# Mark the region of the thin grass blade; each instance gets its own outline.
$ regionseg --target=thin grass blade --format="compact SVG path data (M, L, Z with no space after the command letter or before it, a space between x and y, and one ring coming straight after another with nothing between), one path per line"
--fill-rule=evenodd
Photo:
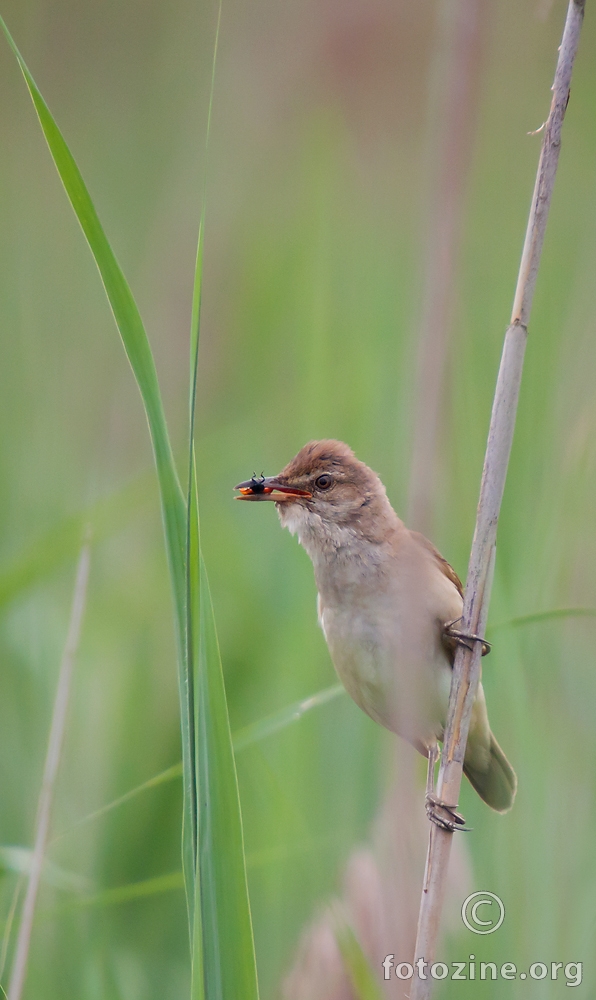
M232 743L235 755L286 728L296 722L313 709L326 704L345 694L345 688L340 684L335 684L299 701L293 703L277 712L244 727L232 736ZM101 807L83 817L67 829L52 839L54 843L83 826L102 817L117 808L125 804L146 791L182 777L183 767L180 761Z
M8 994L10 1000L20 1000L26 979L29 952L37 899L43 871L56 782L63 746L74 664L79 642L86 599L90 560L90 546L86 541L81 551L76 576L68 631L58 677L38 804L34 846L31 856L31 863L12 966Z
M162 496L164 519L175 587L183 604L184 502L178 481L164 415L153 357L140 314L132 293L110 245L77 165L55 121L5 23L0 16L0 26L18 62L28 88L52 157L63 185L95 259L120 334L143 399L153 445Z
M195 633L198 639L196 663L197 717L197 756L199 803L199 863L197 877L196 918L200 909L200 946L197 932L195 939L197 948L193 973L193 998L203 995L209 1000L259 1000L253 936L249 902L241 816L237 780L221 664L208 582L203 561L199 555L200 615Z
M267 717L245 726L234 734L233 743L235 754L284 729L289 725L301 719L303 715L316 708L335 700L346 693L342 684L334 684L306 698L294 703Z
M532 624L545 622L551 620L579 617L596 617L596 608L584 607L575 607L573 608L561 608L532 613L492 625L486 630L490 633L511 628L517 628Z
M193 770L192 714L189 710L189 691L192 684L187 667L186 653L185 546L186 507L178 479L166 424L153 356L136 302L106 236L80 172L72 155L4 21L0 16L0 25L22 71L57 171L95 259L126 352L142 396L154 451L161 498L163 522L174 597L179 655L179 689L185 783L184 806L184 836L183 859L189 892L189 907L194 897L194 874L191 863L194 845L187 844L195 785L191 778Z
M336 940L353 989L358 1000L382 1000L383 996L381 987L374 975L368 960L357 937L349 923L341 918L337 918L335 928Z
M211 1000L241 997L250 1000L258 996L251 920L249 908L238 791L221 666L206 575L199 547L193 439L201 288L204 209L200 229L192 312L189 469L189 503L185 505L177 476L152 353L137 305L105 234L78 167L3 19L0 25L22 71L58 173L93 254L145 406L156 461L169 562L174 594L181 667L179 675L185 793L183 861L191 922L193 957L193 998Z
M206 195L205 182L198 238L191 318L190 351L188 488L186 538L187 658L192 687L188 689L193 711L192 735L195 742L195 803L197 811L192 832L196 836L192 1000L258 1000L256 964L248 890L239 794L223 674L207 575L201 552L194 439L203 266ZM221 14L220 1L214 46L206 141L208 147L213 103L214 84Z

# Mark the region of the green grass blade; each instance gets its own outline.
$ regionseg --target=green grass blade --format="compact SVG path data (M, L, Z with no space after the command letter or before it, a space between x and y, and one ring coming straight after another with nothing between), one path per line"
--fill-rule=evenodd
M166 424L152 352L135 300L108 241L79 170L67 145L2 18L0 25L17 60L26 82L51 154L63 185L93 254L127 354L143 399L154 451L160 491L166 544L173 588L180 662L179 679L183 757L185 768L184 822L185 842L183 861L190 890L188 894L191 906L194 893L194 874L189 860L192 856L192 845L187 844L192 812L191 802L195 793L195 784L192 780L192 714L188 709L189 674L185 657L186 643L185 614L185 533L186 509L176 470Z
M95 544L114 535L123 525L145 513L148 508L151 495L147 476L143 475L120 490L96 501L75 515L64 518L41 535L28 542L21 552L0 567L0 609L17 598L25 591L50 575L79 552L82 534L88 525Z
M186 551L186 625L188 673L191 680L189 700L194 708L192 735L195 742L195 805L197 810L192 833L196 836L192 1000L258 1000L256 965L246 872L240 802L223 675L209 587L200 544L194 441L205 222L206 186L202 200L193 291L190 342L189 434ZM208 146L213 102L215 72L221 15L220 1L214 47L206 140Z
M515 628L551 620L578 617L596 617L596 608L584 607L577 607L573 608L563 608L547 610L542 612L537 612L511 619L507 621L498 623L489 627L487 631L491 633L509 628Z
M134 883L105 890L89 896L79 898L72 903L73 908L116 905L166 892L184 888L184 877L182 871L171 873Z
M83 826L100 818L137 797L138 795L164 784L182 777L183 772L182 761L161 772L101 807L83 817L67 829L53 838L52 843L53 844Z
M184 503L176 472L165 420L153 357L140 314L131 291L104 232L82 177L73 157L3 19L0 16L0 25L17 60L26 82L45 137L60 178L94 257L128 357L142 395L154 450L162 498L162 507L173 581L178 607L183 608L184 554Z
M367 958L363 951L359 941L349 924L344 920L338 917L336 921L335 930L336 939L355 994L359 1000L382 1000L383 995L381 987L374 975Z
M314 708L321 706L345 694L345 689L342 684L334 684L305 699L296 702L265 718L245 726L233 735L233 743L235 754L284 729L289 725L299 720L305 714Z
M192 928L193 952L193 997L217 1000L241 996L249 1000L258 996L252 929L248 897L239 800L221 665L205 568L200 554L193 441L204 228L204 204L199 237L192 310L189 475L189 503L185 505L176 472L153 357L140 314L130 289L108 241L74 159L35 82L1 17L0 25L21 68L58 173L93 254L145 406L155 456L176 611L181 665L179 680L182 723L185 797L183 860Z
M124 885L102 890L98 892L77 897L63 904L40 912L40 916L48 917L81 909L118 905L145 898L173 891L177 891L184 888L184 877L183 872L179 871Z
M201 645L200 612L200 559L196 489L193 489L194 471L191 466L188 505L186 565L186 646L185 651L189 683L187 693L191 736L189 781L191 785L190 814L190 824L185 844L185 850L191 849L191 856L185 858L185 863L192 866L192 897L190 884L187 878L187 893L189 900L192 975L191 982L191 1000L206 1000L204 965L204 950L201 897L202 888L201 881L202 866L199 851L199 804L205 795L199 783L199 751L197 741L197 731L200 725L198 714L198 700L200 696L196 664L197 655ZM194 455L191 420L190 453Z
M73 872L67 871L46 858L43 863L42 880L63 891L78 892L89 890L90 884L88 879ZM9 846L0 846L0 875L9 872L29 875L32 869L33 861L33 849L26 847L11 845Z
M201 949L195 955L194 978L195 997L201 996L201 986L207 1000L259 1000L252 928L247 885L242 826L237 781L220 657L207 578L203 561L199 556L200 611L196 668L196 683L198 699L197 735L197 756L199 799L199 868L197 876L197 905L200 909Z
M277 712L244 727L232 736L232 743L235 755L240 752L283 730L293 723L298 721L308 712L346 694L343 684L335 684L299 701L293 703ZM67 829L52 839L54 843L84 825L100 818L146 791L182 777L183 771L182 762L180 761L106 804L83 817Z

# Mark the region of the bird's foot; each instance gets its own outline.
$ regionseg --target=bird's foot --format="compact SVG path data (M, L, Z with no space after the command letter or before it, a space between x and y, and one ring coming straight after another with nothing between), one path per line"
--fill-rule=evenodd
M451 833L456 832L470 832L471 828L465 826L465 819L461 814L457 812L457 804L453 806L446 803L437 797L432 792L426 794L425 808L428 819L441 829Z
M443 630L443 634L448 638L453 639L456 644L463 646L469 650L473 650L473 643L478 642L482 644L482 656L487 655L491 650L491 644L478 635L465 633L453 627L462 619L461 618L446 623Z

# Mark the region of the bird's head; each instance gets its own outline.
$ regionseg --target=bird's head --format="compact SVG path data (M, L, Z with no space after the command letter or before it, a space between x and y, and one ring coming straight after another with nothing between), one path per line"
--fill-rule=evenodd
M328 536L334 529L351 529L374 540L380 527L379 518L394 515L387 499L385 489L378 476L355 456L352 450L343 442L332 440L308 442L278 475L273 477L255 477L235 487L241 492L237 499L256 501L275 501L282 525L297 533L302 542L305 533Z

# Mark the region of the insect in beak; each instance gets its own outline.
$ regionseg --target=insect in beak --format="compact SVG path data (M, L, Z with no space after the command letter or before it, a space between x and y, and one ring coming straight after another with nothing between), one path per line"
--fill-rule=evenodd
M293 487L281 482L275 477L254 476L250 479L237 485L235 489L240 491L240 495L236 499L253 501L268 500L279 502L289 501L293 498L301 497L308 498L312 496L311 492Z

